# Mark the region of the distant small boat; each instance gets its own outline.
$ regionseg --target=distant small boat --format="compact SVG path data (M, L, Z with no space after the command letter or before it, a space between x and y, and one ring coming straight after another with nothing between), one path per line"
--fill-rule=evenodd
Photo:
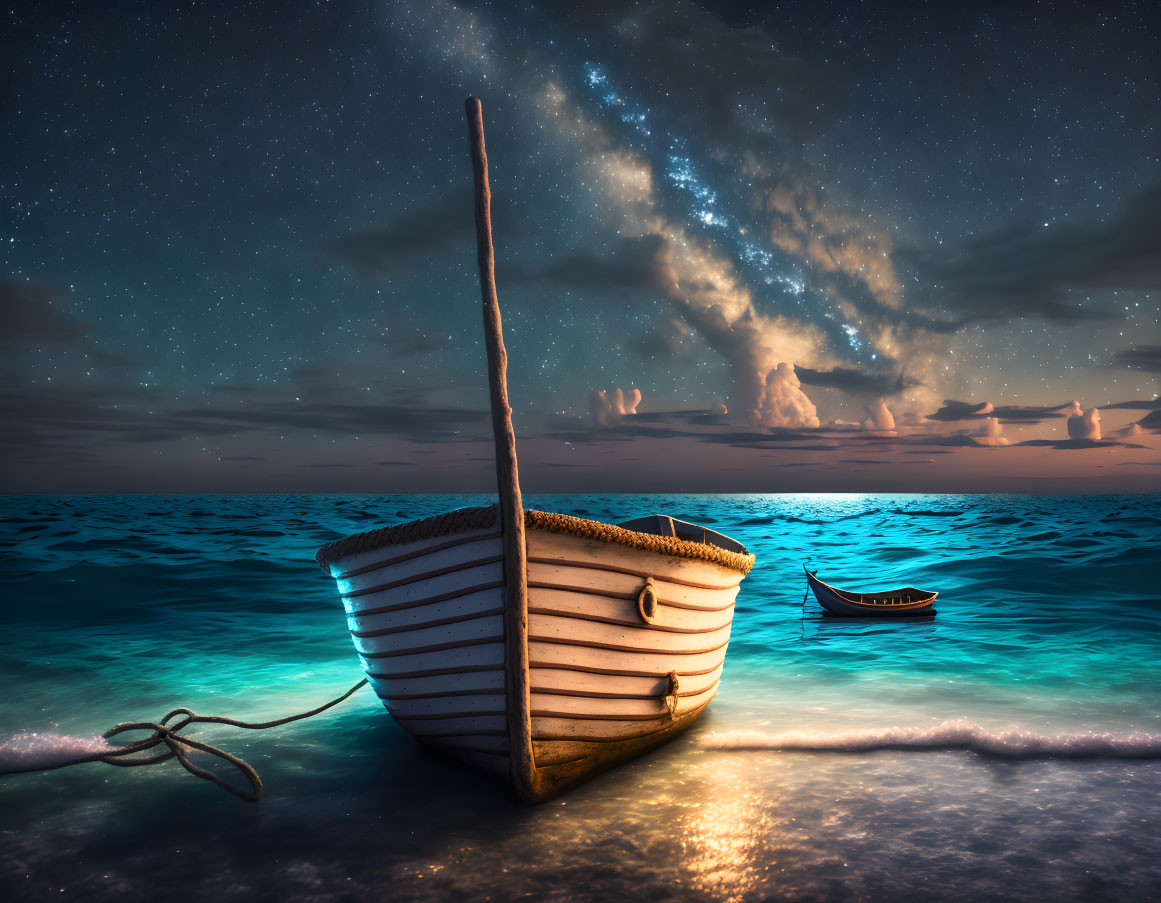
M878 617L932 615L936 612L931 606L938 593L909 587L885 592L856 593L842 590L825 583L803 565L809 587L822 607L831 614L848 617Z
M494 278L487 167L480 102L469 100L480 266L500 501L498 506L465 508L340 539L318 550L317 561L336 580L353 640L371 685L398 723L419 740L486 770L508 776L521 798L541 801L603 769L652 749L691 725L708 706L719 686L739 587L755 560L741 544L710 529L657 514L615 525L523 508L506 383L506 364Z

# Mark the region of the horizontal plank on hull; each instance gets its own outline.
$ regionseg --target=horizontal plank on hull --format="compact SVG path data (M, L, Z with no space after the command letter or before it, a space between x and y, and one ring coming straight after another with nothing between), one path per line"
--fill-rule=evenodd
M584 751L579 750L574 751L559 747L566 747L574 744L569 741L534 741L534 760L538 768L542 768L557 765L565 765L582 761L594 754L591 750L608 748L599 744L585 744L581 742L574 742L577 747L585 747Z
M572 646L618 652L639 653L650 653L676 655L689 655L714 652L725 648L728 643L728 639L715 646L711 646L703 649L685 650L656 650L646 649L639 646L628 646L563 638L529 635L529 642Z
M363 618L401 611L499 589L504 586L503 580L499 579L459 587L456 589L430 595L426 595L416 592L409 593L405 599L387 604L369 606L365 608L348 607L347 612L349 619Z
M505 693L496 694L494 691L488 694L480 694L451 696L404 700L391 697L384 700L389 712L398 718L411 717L431 718L465 714L502 714L506 711Z
M434 553L440 552L467 544L496 539L502 536L501 531L493 531L482 534L462 536L412 551L366 564L348 571L331 573L336 580L344 580L387 567L393 567L419 557L434 557ZM398 547L385 547L379 551L388 552Z
M594 698L651 699L662 697L668 688L668 671L644 676L638 675L614 675L581 671L569 669L532 667L530 671L531 692L582 696ZM692 695L701 692L718 681L722 672L721 664L699 675L679 675L679 695Z
M529 564L529 582L549 588L572 589L597 592L613 597L635 600L645 582L645 577L603 569L597 561L587 567L560 562L553 564L542 562ZM739 585L720 589L697 588L671 583L659 578L654 578L660 605L696 611L720 611L732 604L739 591Z
M470 645L503 639L503 616L498 614L462 622L412 631L401 634L376 635L368 637L353 636L355 647L362 654L371 658L403 655L454 648L461 645Z
M532 692L531 697L532 716L544 718L572 718L584 720L647 720L669 717L669 711L664 698L659 696L651 699L625 698L599 698L555 695ZM694 694L685 695L679 694L675 714L680 715L692 709L696 709L713 698L719 685L715 684Z
M509 752L509 737L505 734L504 736L490 735L472 735L422 738L425 743L430 743L446 749L463 749L503 756Z
M629 720L625 721L584 720L566 718L546 718L532 717L532 731L534 741L555 740L578 740L597 743L608 743L634 739L665 730L672 724L674 719L661 718L644 721ZM681 718L702 712L709 703L705 702L696 708L678 714Z
M443 713L416 714L400 709L402 705L396 705L389 701L385 701L385 706L387 710L397 721L409 723L417 721L447 721L472 717L499 716L505 716L506 712L503 708L499 709L492 708L476 710L466 706L460 706L460 710ZM463 699L453 701L463 702Z
M340 598L349 599L378 593L455 574L475 568L502 562L502 555L494 555L460 562L440 568L427 570L405 577L401 577L340 592Z
M344 572L357 570L392 557L424 557L427 553L436 551L436 547L454 540L469 540L486 537L496 532L496 525L485 528L432 537L405 543L397 543L370 549L347 556L329 564L329 573L338 580ZM468 548L473 548L469 543Z
M643 584L639 584L636 588L625 592L604 591L598 586L579 583L567 583L532 580L528 585L531 590L570 592L595 598L631 602L635 608L638 597ZM658 603L659 607L696 612L720 613L732 609L734 602L732 598L720 604L697 606L673 602L660 597ZM727 593L715 593L724 597Z
M394 651L356 650L365 659L378 659L398 657L447 651L480 645L484 645L502 641L502 636L490 635L477 638L434 644L422 647L412 647Z
M469 716L446 719L424 719L398 718L394 719L406 730L416 736L441 736L445 737L474 735L483 736L508 736L507 722L504 713L496 715Z
M730 637L730 622L712 630L689 635L654 631L648 626L624 627L566 617L532 614L529 618L529 641L585 646L621 651L661 654L692 654L712 651L724 647Z
M639 612L635 595L629 600L581 591L565 590L536 583L529 583L529 613L553 615L629 627L645 628L654 631L689 634L710 632L726 626L733 620L733 605L728 605L725 610L714 612L679 610L659 607L653 620L647 623L642 618Z
M577 762L607 751L609 747L608 741L594 741L563 739L556 740L534 740L533 745L534 759L538 768Z
M487 688L456 690L455 691L412 694L398 694L376 690L376 694L381 700L388 701L423 700L496 695L496 689L492 687Z
M367 673L385 678L411 676L426 676L480 670L484 668L502 668L504 664L504 650L502 642L498 641L460 648L415 653L383 659L362 654Z
M654 632L690 635L697 635L713 633L729 626L732 621L732 612L724 622L719 615L716 623L701 627L689 627L671 626L656 622L646 624L638 617L634 618L607 616L599 614L587 614L578 610L578 606L558 607L540 605L530 606L528 610L530 615L543 615L622 627L643 628ZM572 595L584 597L582 593L576 593Z
M405 623L399 626L385 627L374 629L351 629L351 635L356 638L364 638L413 632L421 630L469 621L503 614L503 606L497 606L474 612L468 612L436 618L418 623Z
M634 576L643 579L652 576L657 580L676 585L709 590L724 590L739 587L741 579L722 583L709 583L694 581L675 576L659 576L655 570L629 567L603 562L598 558L590 561L580 558L572 558L564 556L539 555L529 556L529 563L594 569ZM693 561L690 559L680 559L684 561Z
M505 684L502 669L489 669L480 671L451 673L417 678L384 678L370 675L372 688L379 696L400 699L413 699L445 696L482 694L503 692Z
M602 751L608 749L606 745L593 742L566 740L546 741L533 741L534 760L538 768L571 763L580 761Z
M596 673L649 677L674 670L681 676L706 673L722 666L727 646L705 653L685 654L628 653L620 651L566 644L529 641L530 666Z
M382 629L397 629L401 632L407 629L426 625L431 626L430 622L472 614L478 614L502 606L502 591L498 588L489 588L450 599L434 601L401 610L357 617L348 616L348 626L352 633Z
M534 529L527 532L528 560L539 563L557 563L568 562L571 566L584 567L590 563L602 570L614 571L644 578L648 576L674 584L709 589L727 589L738 585L743 578L742 574L711 561L646 550L566 533L555 533Z

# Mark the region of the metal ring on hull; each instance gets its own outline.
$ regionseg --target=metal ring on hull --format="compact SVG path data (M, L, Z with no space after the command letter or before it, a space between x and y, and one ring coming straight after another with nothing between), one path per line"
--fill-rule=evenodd
M637 606L641 619L647 624L653 624L656 618L659 600L656 586L652 577L648 577L644 585L637 595Z

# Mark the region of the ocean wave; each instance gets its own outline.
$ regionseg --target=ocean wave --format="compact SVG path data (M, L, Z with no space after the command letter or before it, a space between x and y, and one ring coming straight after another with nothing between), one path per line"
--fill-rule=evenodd
M95 754L111 751L115 748L100 736L77 736L35 733L22 733L12 737L0 745L0 776L16 773L56 768Z
M827 732L804 731L770 732L743 730L710 733L700 738L700 743L709 749L728 750L866 751L910 749L929 750L968 750L987 755L1014 758L1086 758L1107 757L1130 758L1161 758L1161 735L1137 732L1081 732L1050 735L1021 730L993 731L967 720L952 720L929 728L907 727L889 727Z

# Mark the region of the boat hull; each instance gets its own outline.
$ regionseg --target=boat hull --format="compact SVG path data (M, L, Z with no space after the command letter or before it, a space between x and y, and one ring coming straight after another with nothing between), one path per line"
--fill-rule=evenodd
M528 511L526 526L528 598L523 638L505 637L506 601L499 520L462 518L455 529L377 547L332 548L325 566L337 582L353 641L373 689L398 723L420 741L494 773L513 776L513 760L533 762L533 774L513 777L520 793L531 800L544 799L600 770L654 748L689 727L713 700L721 678L738 590L752 557L731 553L691 558L692 543L640 534L577 519ZM528 695L512 693L510 641L525 643ZM519 737L531 737L531 755L511 755ZM513 730L525 718L530 730Z
M879 594L875 594L876 602L860 601L861 595L838 590L807 572L808 586L820 604L828 614L841 617L869 617L882 618L921 617L934 615L933 602L938 593L924 593L910 589L897 591L898 595L888 597L890 601L878 601Z

